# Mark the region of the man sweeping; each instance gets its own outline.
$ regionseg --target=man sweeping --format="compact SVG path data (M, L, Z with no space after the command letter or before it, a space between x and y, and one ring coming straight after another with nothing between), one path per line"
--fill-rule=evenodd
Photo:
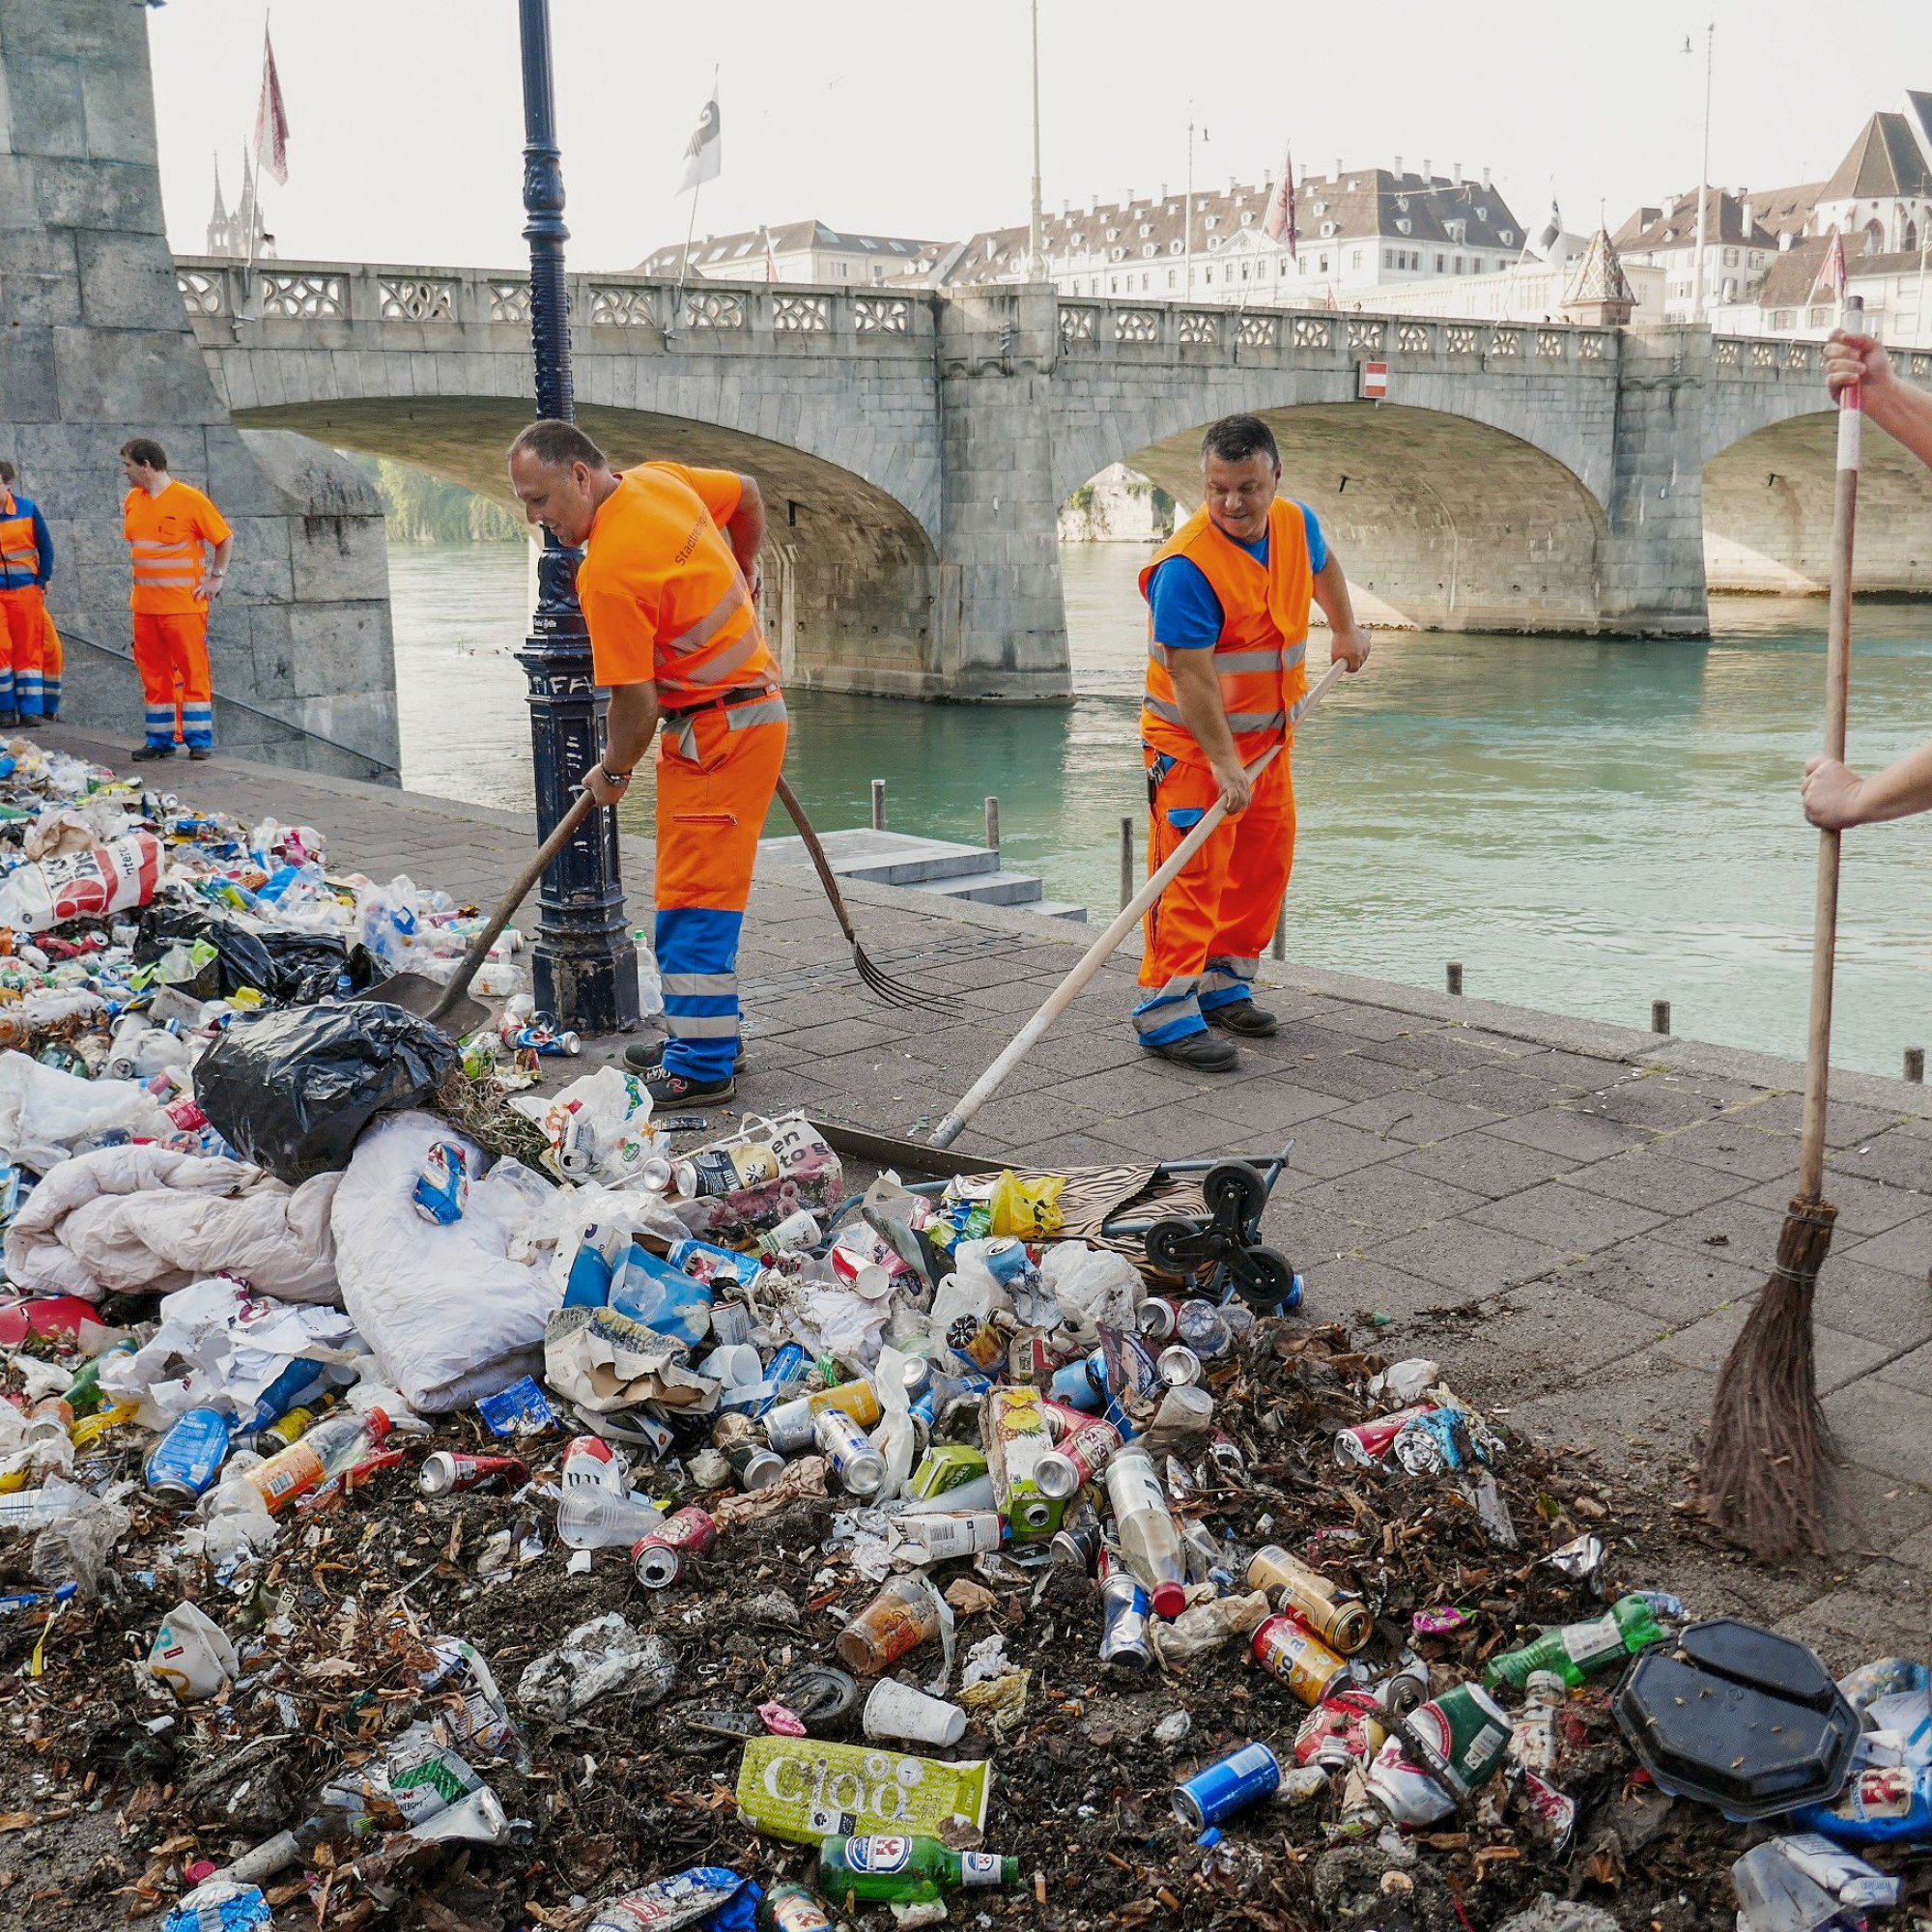
M1838 760L1820 757L1808 761L1803 785L1804 806L1809 821L1825 830L1838 830L1903 817L1932 810L1932 740L1877 773L1863 778ZM1829 339L1824 357L1828 387L1834 400L1848 384L1859 384L1865 416L1932 467L1932 395L1898 378L1885 350L1874 337L1839 330Z
M1331 658L1357 673L1370 657L1371 638L1355 621L1344 572L1312 509L1278 496L1281 469L1275 437L1261 418L1240 413L1213 423L1203 438L1203 505L1155 554L1139 579L1150 609L1149 659L1141 724L1151 813L1149 867L1156 870L1218 799L1230 813L1148 914L1135 1025L1143 1049L1200 1071L1226 1071L1238 1063L1235 1038L1271 1037L1277 1021L1253 1004L1252 985L1284 899L1293 863L1295 822L1289 747L1308 686L1305 664L1311 600L1320 604L1331 626ZM1253 781L1245 769L1275 745L1284 749Z
M625 1055L660 1104L708 1104L731 1097L739 1053L738 948L758 840L781 770L789 729L777 668L755 610L764 512L756 482L734 472L654 462L615 473L592 440L571 423L542 419L521 433L509 452L510 479L530 522L543 524L564 544L584 547L576 588L590 635L595 681L611 690L605 753L583 781L600 807L620 801L663 719L657 785L656 943L669 1037L661 1049L633 1045Z

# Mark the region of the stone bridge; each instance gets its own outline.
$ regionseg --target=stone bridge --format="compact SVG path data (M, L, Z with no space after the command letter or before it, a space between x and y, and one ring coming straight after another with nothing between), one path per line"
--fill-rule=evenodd
M1688 327L1644 331L1057 298L1049 290L1002 287L941 294L708 283L684 291L640 278L585 274L571 283L579 414L621 462L658 453L759 474L773 506L773 621L792 677L810 686L923 696L1026 698L1064 693L1066 660L1054 532L1058 505L1108 463L1126 460L1185 502L1196 497L1201 425L1236 409L1266 415L1280 437L1289 485L1325 519L1371 617L1418 627L1698 635L1706 629L1707 550L1718 586L1816 589L1831 520L1830 422L1811 344L1717 339ZM515 272L311 263L257 268L185 259L177 265L185 303L232 420L409 459L505 499L500 452L528 411L527 287ZM1861 556L1867 587L1932 590L1932 554L1912 538L1929 497L1911 463L1877 438ZM1359 365L1388 364L1388 401L1357 401Z
M1290 488L1323 515L1371 617L1419 626L1699 635L1709 581L1782 590L1817 588L1830 521L1830 425L1811 346L1720 340L1690 327L1643 331L1062 299L1043 287L909 293L708 283L684 291L623 275L577 274L570 285L582 418L621 463L660 454L755 472L771 504L770 619L791 676L801 684L913 696L1052 700L1069 688L1055 514L1074 487L1122 459L1190 499L1200 426L1232 409L1264 413L1282 438ZM238 526L237 564L210 627L223 741L357 777L393 771L398 758L384 532L373 490L333 449L387 452L502 497L501 452L532 407L526 284L521 273L434 267L173 259L163 235L144 11L120 0L0 0L0 440L48 511L62 556L52 606L71 635L70 703L82 724L134 718L116 449L132 434L158 436L184 478L210 488ZM1865 587L1932 590L1924 475L1875 437L1859 547ZM1357 401L1361 364L1387 363L1388 400Z

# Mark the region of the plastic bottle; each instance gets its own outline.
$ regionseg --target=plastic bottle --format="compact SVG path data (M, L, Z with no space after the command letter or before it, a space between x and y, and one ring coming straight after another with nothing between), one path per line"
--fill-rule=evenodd
M126 1337L85 1363L62 1396L74 1418L84 1417L99 1410L107 1400L99 1386L99 1377L103 1363L111 1355L133 1352L139 1344L131 1337Z
M1525 1707L1513 1726L1510 1749L1513 1757L1522 1770L1546 1779L1554 1777L1557 1754L1555 1720L1566 1700L1568 1690L1560 1675L1550 1671L1531 1671L1525 1683Z
M1140 1443L1129 1443L1109 1460L1104 1479L1121 1550L1127 1567L1149 1591L1151 1605L1156 1615L1173 1618L1185 1606L1185 1559L1183 1543L1151 1453Z
M650 935L643 927L634 930L633 940L637 962L639 988L639 1017L649 1018L665 1010L661 975Z
M1505 1685L1521 1690L1532 1671L1552 1671L1570 1688L1581 1687L1590 1677L1622 1662L1627 1656L1666 1639L1650 1598L1634 1593L1618 1600L1603 1617L1548 1631L1532 1643L1491 1659L1484 1675L1488 1688Z
M254 1490L272 1515L334 1477L346 1473L384 1444L391 1428L388 1416L381 1408L372 1408L364 1414L347 1413L324 1418L297 1441L248 1471L242 1479Z
M0 1495L0 1532L44 1528L74 1514L89 1500L87 1492L74 1485L63 1483Z
M952 1889L1016 1883L1019 1876L1019 1859L977 1852L956 1853L930 1838L882 1835L826 1837L820 1844L819 1889L837 1898L850 1896L870 1901L912 1903L937 1900Z
M566 1489L559 1506L557 1527L560 1540L571 1548L628 1548L662 1527L666 1517L648 1499L635 1494L619 1495L597 1487Z

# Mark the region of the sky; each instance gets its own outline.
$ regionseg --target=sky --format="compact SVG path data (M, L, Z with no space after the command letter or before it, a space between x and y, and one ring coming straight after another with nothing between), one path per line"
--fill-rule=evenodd
M1038 0L1043 204L1182 187L1192 108L1196 185L1261 180L1292 142L1298 173L1377 165L1489 167L1528 229L1557 195L1567 227L1583 230L1695 184L1702 142L1705 24L1717 22L1711 181L1764 188L1818 178L1835 165L1865 118L1910 86L1932 90L1932 8L1922 0L1863 0L1856 17L1792 0L1553 0L1515 9L1389 0L1374 9L1274 5L1194 13L1168 0ZM938 240L1026 219L1031 163L1027 1L737 0L730 6L673 8L637 0L553 0L557 105L574 268L619 271L684 235L693 202L676 191L683 149L718 72L724 168L696 206L699 236L816 215L837 227ZM498 268L522 262L521 116L516 0L281 0L270 20L291 130L287 187L267 186L267 219L283 258ZM260 92L263 0L177 0L148 13L169 234L178 254L203 251L215 154L232 203Z

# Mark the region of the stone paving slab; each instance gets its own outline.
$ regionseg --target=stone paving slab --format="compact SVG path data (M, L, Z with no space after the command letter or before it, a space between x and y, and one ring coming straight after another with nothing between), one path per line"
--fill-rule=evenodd
M1264 1225L1306 1275L1310 1318L1377 1322L1384 1350L1434 1354L1460 1387L1548 1441L1576 1444L1689 1500L1687 1474L1724 1352L1765 1278L1795 1169L1802 1068L1776 1058L1300 966L1265 963L1262 995L1285 1019L1276 1039L1245 1044L1239 1073L1216 1079L1142 1057L1128 1028L1136 960L1114 959L962 1140L962 1151L1045 1165L1266 1152L1296 1143ZM1768 1575L1714 1556L1699 1600L1777 1618L1844 1664L1892 1649L1919 1652L1932 1594L1932 1117L1923 1088L1843 1071L1833 1076L1832 1184L1843 1214L1817 1297L1820 1384L1843 1455L1836 1564ZM790 1106L922 1138L996 1054L1094 937L1026 914L855 882L845 889L869 952L890 972L950 993L948 1011L908 1015L868 1000L816 886L780 866L753 890L743 960L750 1062L739 1103L763 1114ZM317 824L339 867L389 871L485 900L528 851L533 829L520 814L217 758L162 767L159 781L204 807ZM48 737L104 762L122 763L129 745L57 727ZM626 836L622 862L640 904L651 873L650 841Z

